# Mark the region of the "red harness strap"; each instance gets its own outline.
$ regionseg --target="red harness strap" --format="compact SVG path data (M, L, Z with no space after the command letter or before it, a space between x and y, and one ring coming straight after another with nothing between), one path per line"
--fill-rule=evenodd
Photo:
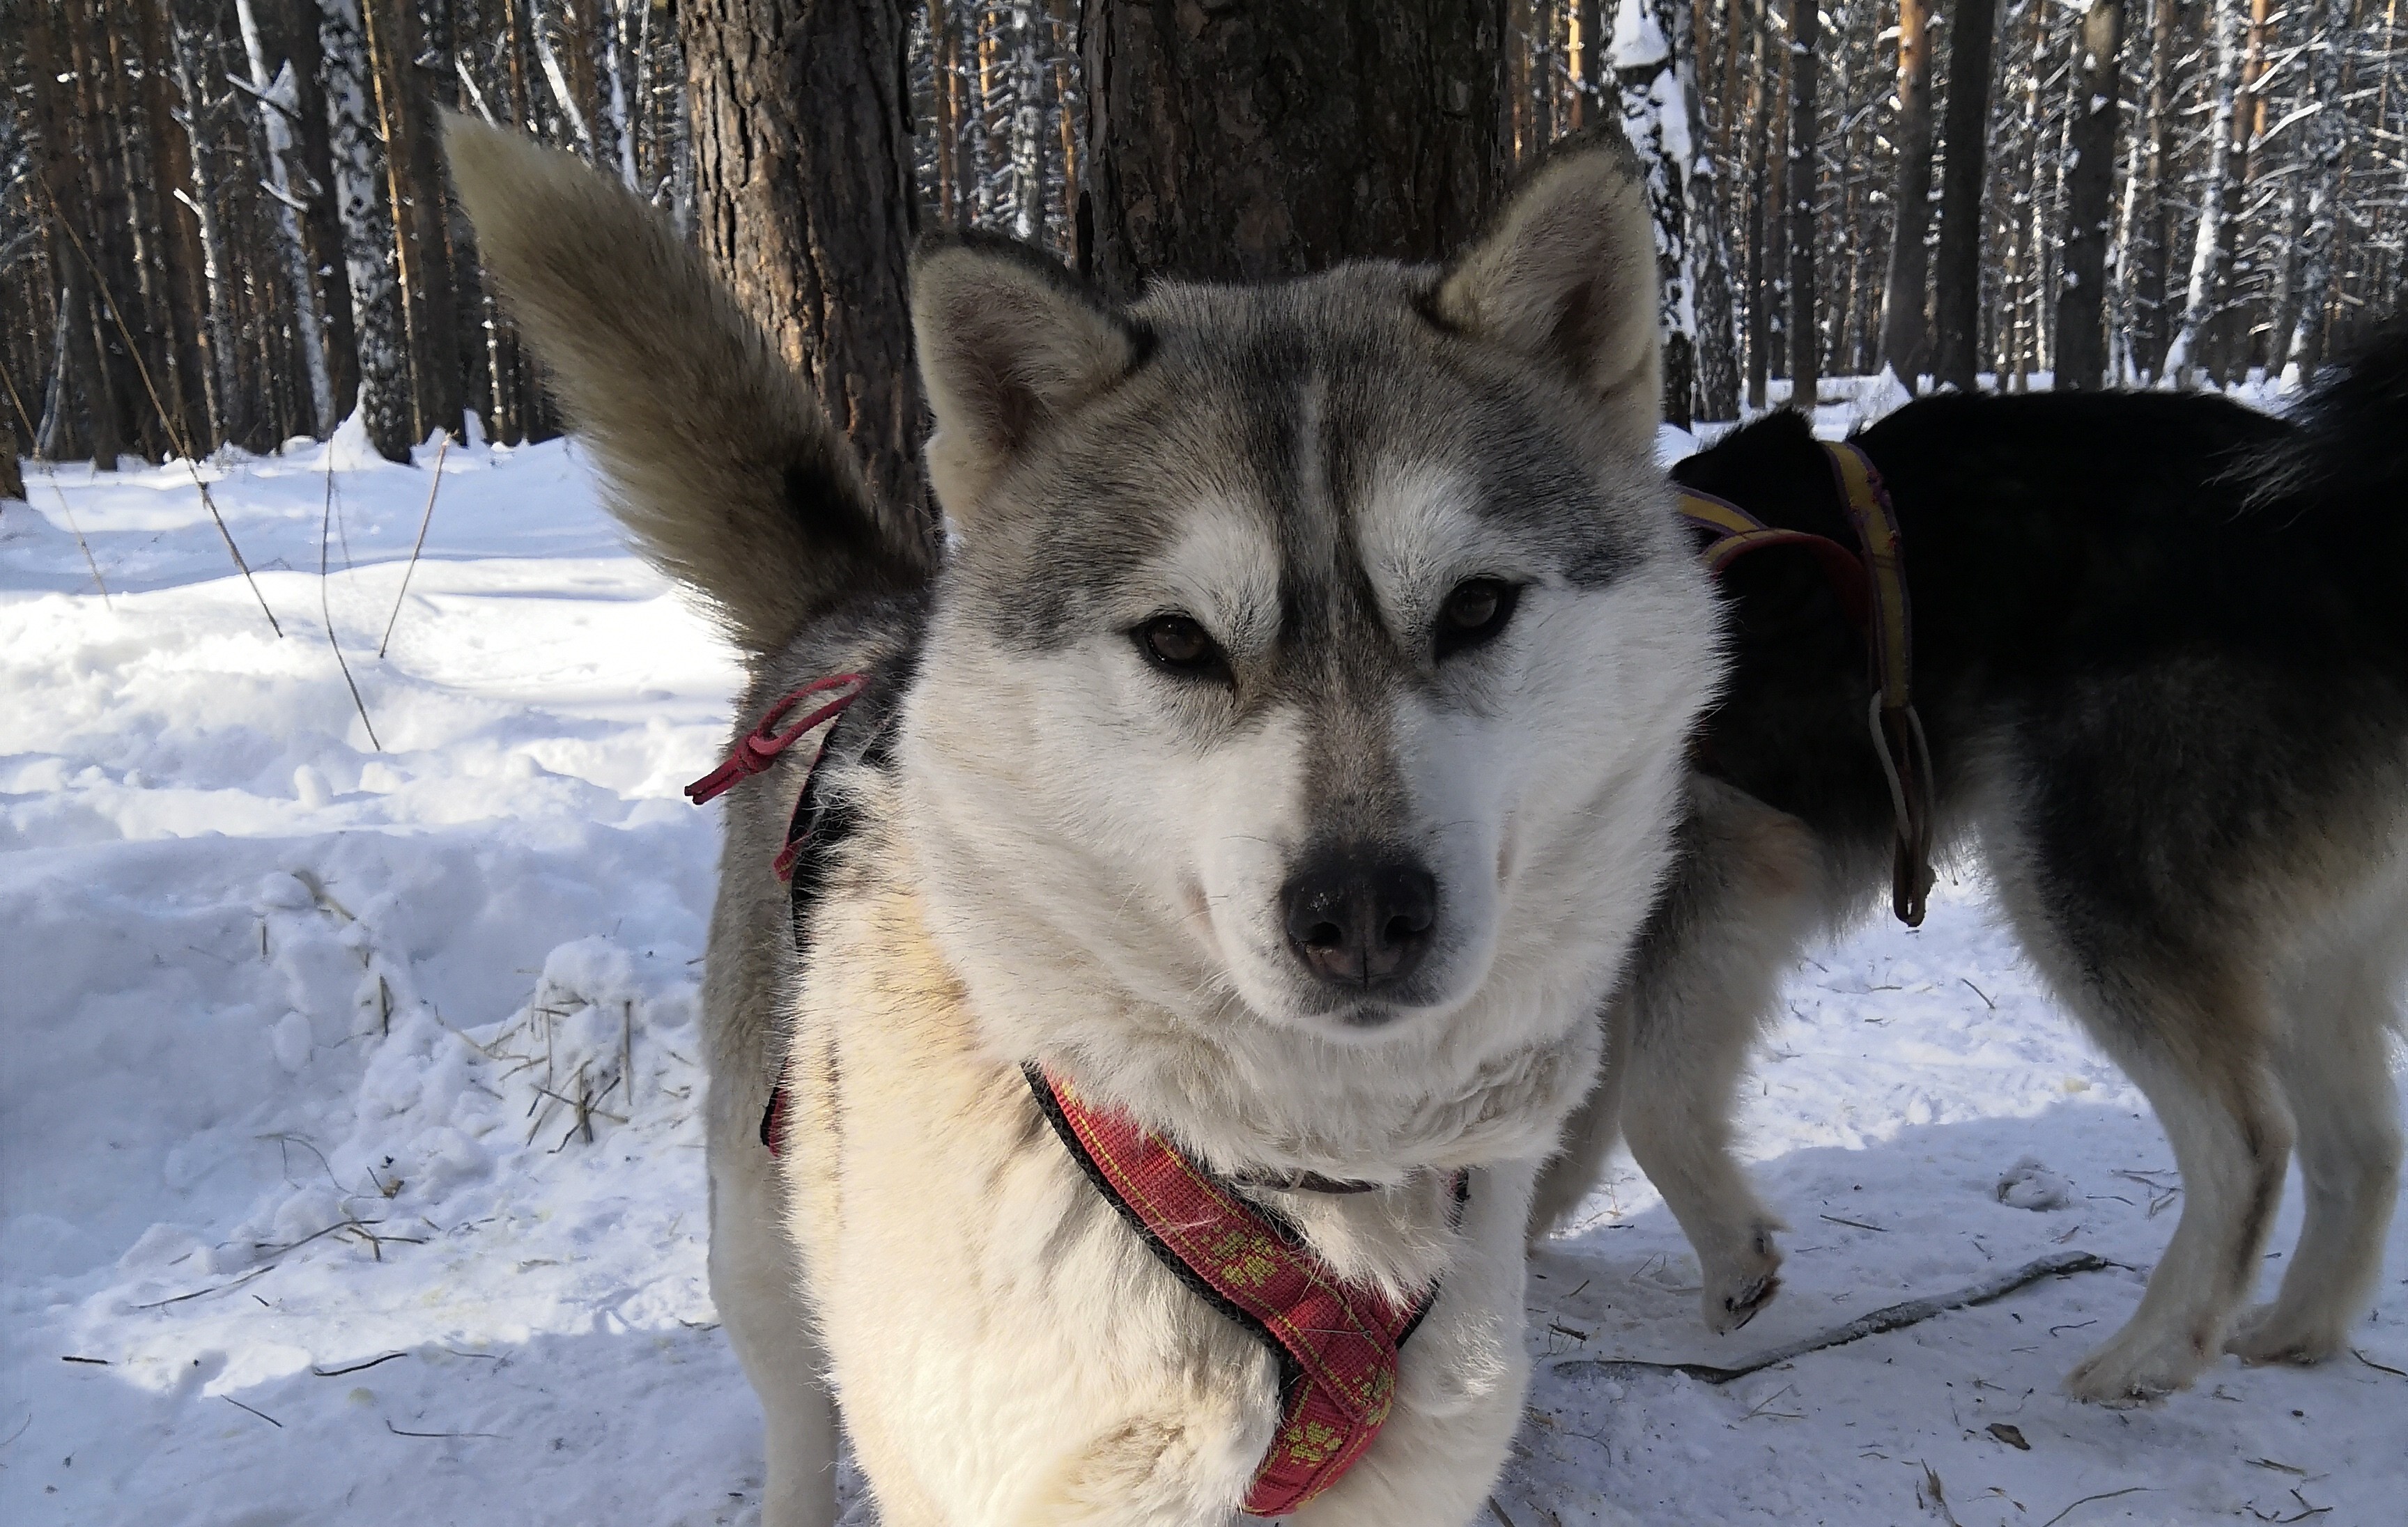
M1137 1228L1154 1255L1205 1299L1271 1347L1281 1359L1283 1409L1270 1449L1259 1465L1240 1509L1249 1516L1274 1517L1294 1512L1332 1486L1370 1447L1390 1412L1399 1348L1427 1311L1436 1292L1400 1307L1375 1291L1347 1287L1278 1225L1168 1143L1119 1111L1092 1107L1063 1079L1033 1064L1025 1069L1032 1092L1065 1144L1105 1197Z
M726 758L708 775L685 787L683 792L695 806L704 805L739 781L766 771L786 749L816 727L840 714L858 698L867 681L861 674L841 674L815 680L785 694L766 712L753 730L738 740ZM778 725L796 706L813 694L840 689L846 692L809 712L804 718L781 731Z

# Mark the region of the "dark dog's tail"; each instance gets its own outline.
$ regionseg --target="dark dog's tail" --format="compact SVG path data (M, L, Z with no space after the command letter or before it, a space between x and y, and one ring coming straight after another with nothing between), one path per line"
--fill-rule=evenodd
M2287 419L2297 428L2258 453L2243 469L2251 480L2253 500L2261 505L2330 506L2341 520L2379 529L2401 549L2408 550L2408 312L2379 325L2343 364L2327 367Z
M574 431L595 454L609 482L612 507L650 561L707 596L733 641L755 655L781 649L805 624L848 596L916 587L934 567L933 543L910 506L881 506L867 488L851 448L770 341L653 207L569 156L454 114L446 121L446 151L484 264L541 361Z

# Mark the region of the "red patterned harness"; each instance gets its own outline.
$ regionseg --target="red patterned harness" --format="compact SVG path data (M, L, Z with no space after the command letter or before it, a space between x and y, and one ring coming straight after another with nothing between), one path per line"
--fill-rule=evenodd
M1283 1407L1271 1447L1258 1466L1240 1508L1249 1516L1276 1517L1293 1513L1334 1485L1369 1449L1391 1412L1399 1350L1434 1302L1435 1290L1410 1305L1397 1306L1376 1291L1344 1285L1287 1231L1171 1145L1118 1110L1092 1107L1062 1078L1032 1064L1025 1067L1029 1086L1064 1144L1103 1195L1138 1231L1154 1255L1204 1299L1269 1347L1280 1359Z
M1255 1518L1290 1515L1333 1486L1369 1449L1391 1412L1400 1349L1437 1297L1435 1289L1409 1306L1395 1305L1379 1292L1344 1285L1283 1226L1165 1140L1120 1111L1085 1103L1068 1081L1032 1063L1024 1068L1032 1093L1064 1145L1105 1199L1129 1221L1153 1254L1201 1298L1269 1348L1281 1367L1282 1413L1270 1448L1255 1472L1240 1509ZM824 878L821 854L838 835L812 783L844 712L867 687L862 675L846 674L807 685L781 698L716 770L686 790L696 805L770 767L780 755L823 723L830 727L806 771L792 821L772 869L788 882L796 948L807 947L809 906ZM759 1138L773 1157L783 1151L785 1092L775 1086L760 1122ZM1330 1182L1308 1172L1279 1185L1321 1192L1366 1192L1368 1184ZM780 725L803 700L833 691L841 692L791 724ZM1465 1199L1466 1178L1458 1173L1453 1182L1457 1212Z

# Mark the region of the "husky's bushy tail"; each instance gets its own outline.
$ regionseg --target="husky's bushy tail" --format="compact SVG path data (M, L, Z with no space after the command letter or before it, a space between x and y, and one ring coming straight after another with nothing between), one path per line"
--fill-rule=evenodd
M2345 361L2322 369L2305 397L2286 416L2296 430L2260 454L2249 468L2256 502L2348 505L2342 512L2350 521L2378 526L2394 536L2399 549L2408 552L2408 312L2401 312L2375 328Z
M911 506L881 506L867 489L852 449L763 332L653 207L567 154L452 114L444 132L453 178L504 304L547 367L550 383L578 437L595 453L609 486L610 505L650 561L707 596L731 639L752 655L781 649L806 623L846 596L904 590L925 580L936 561L931 538Z

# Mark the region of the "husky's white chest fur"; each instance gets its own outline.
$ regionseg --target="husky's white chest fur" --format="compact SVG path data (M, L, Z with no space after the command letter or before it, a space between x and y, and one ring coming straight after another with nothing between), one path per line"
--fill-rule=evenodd
M786 1194L847 1429L889 1522L1200 1522L1226 1516L1268 1450L1281 1407L1274 1355L1160 1265L1086 1178L1043 1120L1017 1064L987 1045L964 989L925 928L923 902L875 866L890 849L872 829L848 849L846 874L816 919L787 1077ZM1442 1175L1424 1171L1372 1194L1269 1194L1312 1249L1354 1281L1440 1292L1429 1314L1400 1350L1396 1401L1377 1447L1301 1518L1331 1522L1467 1520L1476 1509L1516 1419L1526 1365L1521 1350L1524 1235L1534 1160L1476 1171L1458 1218ZM1577 1079L1558 1106L1571 1106L1593 1055L1542 1067Z

